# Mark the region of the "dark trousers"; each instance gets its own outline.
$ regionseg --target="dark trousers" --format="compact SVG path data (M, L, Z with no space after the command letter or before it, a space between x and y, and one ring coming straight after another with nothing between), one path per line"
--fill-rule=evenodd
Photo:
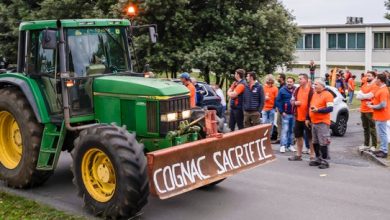
M373 113L363 113L362 111L361 115L361 119L364 132L364 146L372 146L376 147L377 145L377 136L376 132L375 123L373 119L372 118ZM370 135L371 137L372 145L370 145Z
M241 109L235 109L231 108L230 110L229 125L229 129L230 127L231 131L234 131L235 129L236 123L238 127L238 129L240 129L244 128L244 123L243 125L244 117L243 110Z

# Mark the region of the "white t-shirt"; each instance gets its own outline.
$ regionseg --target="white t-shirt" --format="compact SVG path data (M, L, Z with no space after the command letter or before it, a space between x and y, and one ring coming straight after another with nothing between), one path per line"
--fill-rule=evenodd
M215 91L217 95L221 98L221 102L222 106L226 106L226 100L224 95L222 89L218 88L220 89L218 89Z

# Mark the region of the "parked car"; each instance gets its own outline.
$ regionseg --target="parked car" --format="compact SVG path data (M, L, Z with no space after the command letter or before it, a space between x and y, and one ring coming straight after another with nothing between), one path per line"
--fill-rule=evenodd
M221 103L221 98L219 97L211 86L204 82L198 82L199 86L201 86L203 89L205 93L203 95L203 100L200 106L198 107L207 107L207 109L212 110L216 110L219 117L222 117L222 113L223 107Z
M210 110L216 110L218 117L222 117L222 113L223 107L221 103L221 99L216 93L211 86L204 82L198 82L196 83L200 86L204 93L203 94L203 100L198 106L202 108L206 108L205 107ZM178 79L171 79L172 81L177 83L181 83L182 82Z
M333 111L331 114L331 126L330 126L332 133L332 135L337 136L344 136L346 132L347 128L347 125L349 117L349 108L346 102L346 98L344 98L341 94L335 87L327 86L328 91L331 92L334 97L334 104Z

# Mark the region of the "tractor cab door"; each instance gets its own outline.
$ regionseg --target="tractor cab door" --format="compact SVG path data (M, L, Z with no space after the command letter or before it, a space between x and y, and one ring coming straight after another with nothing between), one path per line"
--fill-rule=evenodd
M53 116L62 114L63 110L61 92L59 85L60 85L60 80L58 74L59 66L58 68L59 60L58 53L58 49L43 49L42 44L43 34L43 30L35 30L26 32L27 38L26 63L25 69L28 75L36 80L43 95L45 99L45 101L49 114Z
M62 101L63 99L61 91L61 84L59 62L59 54L58 45L50 49L44 48L43 45L45 37L44 30L27 31L27 53L26 66L25 68L28 75L36 80L45 99L45 102L49 113L52 117L52 119L57 118L62 119L63 111L63 105ZM77 116L90 114L93 112L92 107L91 90L89 93L88 83L88 79L72 75L72 86L67 86L68 92L68 97L65 97L69 100L70 106L70 110L71 116ZM69 53L70 59L72 59L72 55Z

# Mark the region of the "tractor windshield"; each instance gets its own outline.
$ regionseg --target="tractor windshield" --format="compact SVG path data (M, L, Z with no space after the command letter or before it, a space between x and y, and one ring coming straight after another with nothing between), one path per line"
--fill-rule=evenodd
M129 55L127 51L127 40L125 30L124 28L112 27L95 27L93 28L73 28L67 29L67 39L69 51L69 69L71 73L74 73L74 77L82 77L100 74L104 74L122 72L130 70L130 64Z

